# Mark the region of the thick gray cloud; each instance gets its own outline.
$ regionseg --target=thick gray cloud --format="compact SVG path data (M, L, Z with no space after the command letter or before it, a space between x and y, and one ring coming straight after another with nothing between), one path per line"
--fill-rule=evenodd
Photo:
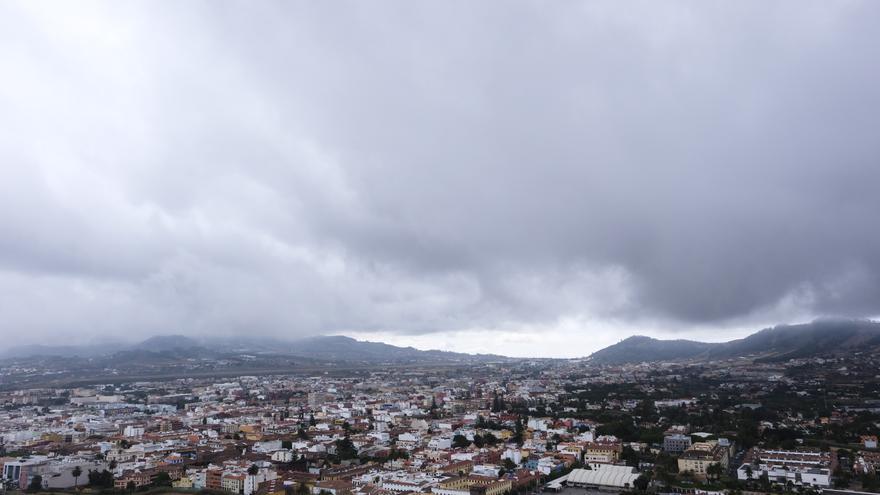
M780 322L823 314L866 316L880 314L880 235L875 228L880 178L880 35L875 34L880 8L876 2L614 2L256 3L7 3L0 7L0 277L2 332L34 339L115 334L260 332L281 335L358 332L441 335L467 331L538 332L581 325L584 335L647 327L666 332Z

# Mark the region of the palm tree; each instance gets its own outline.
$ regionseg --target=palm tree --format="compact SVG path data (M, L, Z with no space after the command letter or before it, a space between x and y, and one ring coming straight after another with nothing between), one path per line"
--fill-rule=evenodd
M82 472L80 466L75 466L77 467L74 467L71 473L72 475L75 479L75 489L79 488L78 487L78 478L81 476Z
M712 463L706 468L706 473L710 479L718 479L723 473L723 469L720 463Z

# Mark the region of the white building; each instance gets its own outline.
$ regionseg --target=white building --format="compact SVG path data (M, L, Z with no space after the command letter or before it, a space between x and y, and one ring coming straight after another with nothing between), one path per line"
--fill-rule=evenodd
M790 483L796 486L829 487L831 475L831 457L828 452L804 450L792 451L770 450L753 449L746 457L746 462L737 469L737 479L742 480L757 479L766 474L770 482L784 485Z
M522 450L513 448L509 448L504 451L501 457L504 459L509 459L513 462L518 465L522 463Z
M138 425L129 425L124 428L123 435L130 438L139 438L143 436L145 432L145 427Z
M276 479L277 476L275 471L267 468L261 468L256 475L247 475L244 482L243 495L250 495L257 490L260 483Z
M582 469L574 469L567 477L566 482L568 486L588 488L592 487L603 488L630 488L634 486L635 481L639 476L634 467L603 464L599 464L594 466L592 470Z
M545 419L537 418L530 418L527 423L527 427L533 430L542 431L546 431L548 427Z
M829 469L823 468L810 468L776 465L761 465L756 469L752 466L752 474L749 478L748 468L749 464L744 464L737 469L737 478L742 481L758 479L766 473L770 482L786 485L789 481L796 486L809 486L826 488L830 486L831 473Z
M271 457L272 461L285 463L292 462L294 458L294 452L287 449L284 449L273 452Z
M282 448L282 440L275 440L271 441L256 442L253 447L253 452L266 453L274 452Z
M433 437L428 443L428 448L435 450L439 450L450 449L452 445L452 439L447 437Z

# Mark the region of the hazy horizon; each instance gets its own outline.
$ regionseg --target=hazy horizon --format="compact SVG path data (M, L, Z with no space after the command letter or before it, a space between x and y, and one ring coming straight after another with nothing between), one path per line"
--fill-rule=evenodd
M534 354L533 341L522 339L502 342L500 346L514 351L506 353L485 350L490 347L479 335L467 334L471 338L460 343L449 341L439 342L435 339L423 339L418 336L403 336L392 334L379 334L373 337L363 334L333 334L305 337L226 335L221 337L215 334L207 335L157 334L142 338L115 338L108 336L96 337L76 343L72 346L95 350L105 348L107 352L114 352L142 344L149 344L151 339L174 338L189 338L195 340L199 345L210 347L210 341L235 342L247 343L249 339L264 344L278 342L294 343L302 339L326 337L344 337L354 339L360 342L381 343L402 347L409 347L424 351L442 351L471 354L494 354L512 358L567 359L588 357L595 352L634 336L649 337L664 340L676 340L681 337L662 333L650 335L648 331L626 335L616 335L613 339L594 341L586 344L574 335L568 340L559 343L565 345L546 354ZM766 329L781 326L840 320L856 321L848 318L823 317L809 322L795 322L754 329L745 329L720 335L716 332L709 332L685 340L689 340L710 343L721 343L743 338ZM8 356L19 356L18 349L31 345L55 347L59 344L28 344L8 348ZM497 334L489 334L488 338L497 338ZM862 319L877 323L878 319Z
M7 342L75 345L113 336L136 339L162 334L285 336L340 335L426 349L551 357L580 357L634 334L724 342L776 324L805 322L824 315L871 319L880 315L880 238L874 217L880 209L880 68L879 3L867 1L620 2L232 3L85 2L6 2L0 5L0 285L0 334Z

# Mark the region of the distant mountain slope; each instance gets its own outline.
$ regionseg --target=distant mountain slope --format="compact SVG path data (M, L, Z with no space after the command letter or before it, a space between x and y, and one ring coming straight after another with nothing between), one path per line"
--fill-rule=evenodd
M435 350L421 350L410 347L401 347L378 342L359 341L350 337L340 336L323 336L298 340L291 344L288 352L293 355L300 355L322 359L348 361L411 361L416 360L439 361L467 361L503 358L496 355L476 355Z
M38 356L74 357L100 359L108 364L118 365L129 361L132 365L194 358L211 359L246 354L258 354L264 356L284 356L329 362L369 363L470 362L505 359L502 355L475 355L434 350L423 351L410 347L400 347L378 342L359 341L346 336L320 336L288 341L262 337L221 339L223 338L196 339L180 335L162 335L151 337L134 345L98 346L93 345L73 346L20 346L0 351L0 358L25 358Z
M168 351L176 351L186 349L199 348L204 346L197 340L181 335L162 335L151 337L133 346L132 350L140 350L157 352Z
M822 319L810 323L797 325L782 325L762 330L745 338L724 343L710 350L710 357L733 357L753 355L762 356L764 360L783 360L806 357L858 349L866 350L880 345L880 322L865 320Z
M52 356L76 356L85 358L105 355L128 348L126 345L117 343L109 343L107 344L71 345L53 345L31 344L16 346L11 346L0 350L0 358L5 358L41 356L51 357Z
M590 356L590 361L599 364L614 364L649 361L669 361L689 358L706 353L716 345L715 344L686 340L660 340L645 336L632 336L618 343L598 351Z
M178 351L201 347L200 343L194 339L180 335L165 335L151 337L141 342L134 344L124 344L116 342L93 344L67 345L30 345L12 346L0 351L0 358L23 358L35 356L45 356L74 357L91 358L120 353L139 351L153 352Z
M694 359L717 359L741 357L752 357L764 361L777 361L846 352L857 349L862 350L880 349L880 322L865 320L824 319L801 325L782 325L762 330L745 338L723 343L707 343L684 340L662 340L641 336L631 337L590 355L590 362L598 364L613 364Z

